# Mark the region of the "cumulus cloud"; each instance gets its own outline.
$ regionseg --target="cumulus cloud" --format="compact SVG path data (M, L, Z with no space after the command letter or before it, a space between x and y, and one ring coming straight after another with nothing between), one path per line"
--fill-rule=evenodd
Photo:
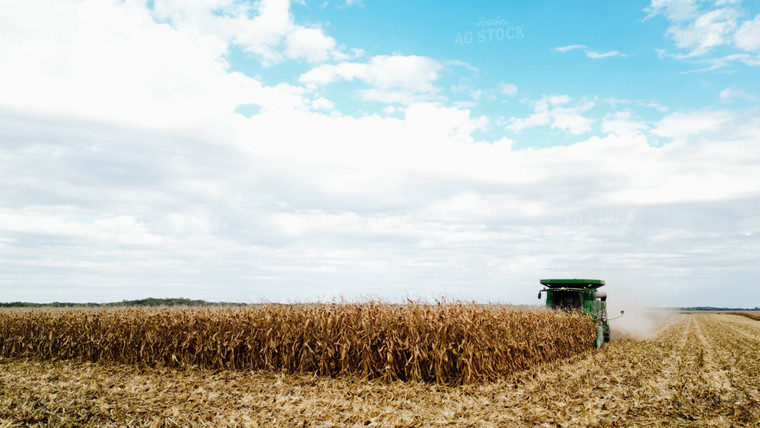
M689 113L676 112L668 115L658 122L652 131L653 134L664 137L680 140L695 136L714 133L723 127L729 121L729 115L726 111L703 110Z
M214 34L185 31L182 23L171 26L156 23L149 10L133 2L118 3L108 6L91 2L58 3L42 6L29 1L11 7L3 16L9 22L0 33L0 43L6 47L3 62L15 66L0 68L0 106L52 113L78 114L110 121L148 123L152 126L167 127L192 124L201 126L230 114L240 104L255 104L268 111L307 108L308 102L300 88L284 83L269 87L257 80L238 72L228 72L229 64L223 59L230 42ZM198 3L175 20L190 19L198 9L206 14L210 6ZM24 17L33 13L37 18L33 22ZM74 29L68 22L79 22ZM97 14L97 19L87 18ZM40 25L48 26L42 31Z
M641 133L616 132L570 145L537 150L513 151L509 139L486 144L471 137L485 122L465 110L420 103L405 109L401 118L326 116L307 111L284 111L256 115L235 123L236 135L207 141L175 132L136 131L68 118L52 120L34 115L0 114L5 144L0 149L0 179L13 185L0 189L0 243L2 283L11 299L71 299L72 294L99 301L144 296L149 293L218 299L259 300L313 299L338 294L351 298L369 294L391 297L405 295L412 280L416 294L435 295L446 282L449 291L483 299L522 299L521 289L546 272L561 274L584 271L609 279L635 274L637 266L657 267L663 275L677 275L680 263L658 255L711 245L693 237L685 245L674 239L651 240L669 233L688 233L714 215L694 205L721 199L738 208L740 226L708 222L712 236L728 236L736 229L757 230L756 215L744 198L757 198L758 166L747 159L759 159L756 129L753 140L652 147ZM662 134L684 132L679 124L702 118L675 116L659 125ZM622 114L608 119L611 132L636 118ZM712 251L711 263L732 258L731 251ZM549 106L572 106L570 97L551 97ZM23 281L37 298L11 285ZM468 288L473 282L482 285L480 291ZM550 244L562 239L562 249ZM503 286L504 277L516 286Z
M311 102L311 104L315 109L320 110L325 110L329 111L334 109L334 104L330 101L327 99L323 97L319 97Z
M245 51L255 55L264 65L272 65L287 59L302 59L312 62L320 62L347 55L338 48L335 40L318 27L308 27L295 23L290 10L290 0L265 0L254 3L236 0L216 0L195 2L191 5L175 0L156 0L154 4L154 13L157 18L168 22L177 28L219 38L238 45Z
M325 35L321 29L313 28L296 27L287 34L284 53L287 57L294 58L304 58L310 62L323 62L331 58L331 54L336 48L336 43L334 39Z

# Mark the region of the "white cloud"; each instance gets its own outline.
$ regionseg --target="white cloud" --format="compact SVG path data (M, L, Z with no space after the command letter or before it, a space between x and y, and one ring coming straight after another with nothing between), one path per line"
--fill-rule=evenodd
M157 122L174 122L183 118L191 120L207 115L214 108L226 111L233 107L225 106L232 98L246 98L261 87L260 83L239 75L227 75L225 64L218 60L225 48L224 42L214 37L198 37L155 24L146 10L128 3L109 6L92 2L46 5L23 2L2 15L16 23L0 33L0 44L10 47L2 61L15 66L0 68L0 90L3 94L0 104L29 109L67 112L127 119L156 117ZM212 81L220 84L212 91L206 91L200 81ZM39 17L34 21L24 18L28 13ZM76 27L67 26L66 22L80 22ZM105 112L103 106L110 106Z
M734 36L734 41L737 47L743 50L753 52L760 52L760 14L757 14L753 20L745 21L736 32Z
M335 64L325 64L312 69L300 76L299 81L304 84L323 86L339 80L360 80L368 84L382 88L399 88L415 92L430 92L434 90L433 83L437 78L442 65L433 59L419 56L381 55L371 58L368 63L346 62Z
M741 53L739 54L732 54L715 57L704 57L696 59L692 59L688 55L674 54L676 55L666 54L660 56L663 57L670 57L682 60L688 60L692 63L702 65L705 67L681 72L685 74L710 71L724 68L735 62L740 62L750 66L756 66L760 65L760 57L754 57L748 54Z
M517 92L517 86L511 83L504 82L500 82L497 86L498 89L500 93L504 95L511 96L515 95Z
M314 109L330 111L334 109L334 104L330 101L323 97L316 98L318 99L313 100L311 104Z
M753 139L651 147L644 135L624 132L549 149L514 151L508 138L489 144L474 140L471 134L487 125L485 120L462 110L430 104L407 106L403 118L332 117L305 111L279 111L234 122L237 134L207 142L160 132L130 133L121 128L79 121L0 116L0 127L8 143L0 148L0 181L13 184L0 190L0 256L8 299L41 300L69 300L112 300L178 293L166 284L179 284L184 296L221 300L308 300L341 294L350 299L369 294L395 299L410 293L437 293L442 282L468 298L523 301L518 288L500 286L505 271L516 284L535 280L543 271L599 269L628 269L609 258L632 251L641 263L640 247L666 254L679 253L678 240L648 240L671 230L723 236L734 232L708 219L725 217L753 231L760 226L738 200L757 198L760 169L747 159L758 159L760 130L755 129ZM548 108L569 108L577 104L567 96L544 97ZM717 202L731 213L707 214L694 204ZM635 122L635 117L623 113L605 120L611 122ZM670 273L672 266L663 260L644 263ZM563 241L562 249L546 245L547 235ZM730 258L732 253L711 251L712 260ZM484 285L484 292L467 288L474 280ZM689 248L705 248L701 242L690 240ZM9 285L24 279L24 291ZM703 119L694 115L681 121Z
M610 114L609 114L602 120L601 129L603 133L611 133L620 136L637 136L647 129L646 123L633 115L630 111L622 111Z
M599 52L588 50L586 53L587 57L594 59L599 59L611 57L624 57L628 55L626 55L616 50L609 51L605 52Z
M324 64L316 67L298 77L300 82L313 89L338 81L344 80L349 81L358 80L363 82L373 87L357 91L360 98L366 101L375 101L385 103L393 103L410 104L420 101L428 101L437 90L434 84L443 65L434 60L426 57L416 56L383 55L372 57L367 63L353 62L343 62L336 64Z
M382 88L399 87L418 92L429 92L434 90L433 81L435 81L442 66L436 61L429 58L414 55L406 56L393 55L395 56L377 56L372 58L368 65L368 73L370 82Z
M455 84L450 86L450 91L455 94L466 94L470 99L466 101L454 101L455 105L468 106L467 108L476 107L483 102L496 102L504 96L510 97L515 95L517 91L517 86L513 84L504 82L499 82L495 88L478 88L470 78L462 78Z
M754 19L742 21L746 14L740 7L740 1L729 0L710 3L690 1L675 1L653 0L651 6L644 10L649 13L646 19L663 13L671 22L666 34L671 38L680 52L670 53L663 49L656 49L661 58L669 57L707 66L689 72L701 72L714 70L726 67L734 62L740 62L750 66L760 66L760 42L760 15L756 15ZM745 52L725 52L725 47L735 47ZM713 56L715 52L721 52L719 56Z
M698 17L686 25L673 25L668 29L668 33L674 40L677 47L689 51L687 57L703 55L707 53L714 48L726 44L731 41L731 37L737 26L737 20L738 14L734 9L727 8L723 9L718 9L707 12Z
M170 127L183 124L201 127L228 115L240 104L256 104L266 111L307 108L308 104L300 89L283 83L269 88L241 73L227 71L230 66L223 60L229 41L212 34L185 31L183 23L199 9L205 14L212 5L195 5L181 15L173 9L162 12L183 20L175 27L158 24L152 18L149 10L136 3L105 4L96 2L55 3L42 6L30 1L15 5L1 15L8 21L0 30L0 42L4 47L2 61L14 67L0 67L0 105L34 111L80 115L111 121L149 123L153 126ZM159 11L169 8L170 3L161 3L156 6ZM33 13L37 20L25 19ZM68 22L80 22L75 28Z
M361 89L357 93L360 99L364 101L384 103L385 104L395 104L410 105L419 102L424 102L431 101L431 98L429 94L421 93L405 90L379 89L377 88Z
M331 56L334 61L347 61L357 59L362 57L366 54L364 50L359 48L347 48L342 45L338 45L338 50L331 52Z
M729 114L724 111L703 110L688 113L676 112L668 115L658 122L652 132L654 134L663 137L671 138L677 140L684 140L696 136L712 134L722 128L729 121Z
M679 22L695 18L698 13L697 0L652 0L651 5L644 9L648 14L645 18L645 20L660 14L665 14L669 20Z
M719 95L721 102L727 102L734 98L742 99L750 101L754 101L759 98L743 90L729 87L721 91Z
M583 50L588 58L595 59L601 59L611 57L626 57L627 55L615 50L604 52L600 52L589 49L588 46L580 44L571 45L560 47L555 47L554 50L562 53L574 50Z
M214 36L241 46L243 50L256 55L264 65L272 65L287 59L304 59L310 62L322 62L332 58L342 58L347 54L337 47L337 42L320 28L306 27L295 23L290 10L290 0L264 0L254 3L235 0L214 0L188 3L176 0L157 0L154 5L155 17L169 22L178 29Z
M525 129L537 126L549 126L553 129L558 129L569 133L573 135L579 135L590 131L593 120L583 116L582 113L594 107L594 102L583 101L567 106L572 100L568 95L554 95L552 96L545 96L533 103L534 113L526 118L512 118L510 123L506 128L513 131L519 132Z
M460 67L475 74L479 72L479 69L464 61L458 60L447 60L442 63L446 66L456 67Z
M318 85L323 86L341 80L353 80L359 78L365 80L369 80L367 69L367 65L362 63L353 63L346 62L335 65L331 64L321 65L298 77L300 82L309 85Z
M296 27L287 35L286 42L286 48L284 52L287 57L294 58L304 58L310 62L323 62L330 59L330 54L336 50L336 43L334 39L324 34L321 29L312 28Z
M556 112L551 127L568 132L573 135L579 135L590 131L593 121L579 114L572 112Z
M570 45L559 47L557 47L553 48L557 51L562 52L567 52L573 50L581 49L585 49L588 47L585 45L579 44L573 44L575 45Z

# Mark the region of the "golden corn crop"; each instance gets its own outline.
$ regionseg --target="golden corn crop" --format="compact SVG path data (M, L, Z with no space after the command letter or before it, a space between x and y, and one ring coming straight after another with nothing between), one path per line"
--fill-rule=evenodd
M387 380L408 380L454 384L461 384L494 380L540 363L567 357L593 347L596 332L594 320L583 314L492 305L453 303L397 305L370 302L357 304L260 305L240 308L132 308L0 311L0 356L52 359L74 358L151 366L198 367L214 369L279 371L289 373L312 373L328 376L354 375Z
M734 311L732 312L726 312L726 314L735 315L746 316L744 317L750 318L754 320L760 320L760 312L758 311L749 312L745 311Z

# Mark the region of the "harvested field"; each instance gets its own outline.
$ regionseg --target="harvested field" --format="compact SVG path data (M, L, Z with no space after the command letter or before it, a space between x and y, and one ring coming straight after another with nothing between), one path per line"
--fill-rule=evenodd
M431 305L421 304L396 305L365 303L353 304L269 305L239 308L86 309L0 311L0 356L46 359L79 359L155 367L191 367L233 370L266 370L293 374L306 373L328 376L358 376L369 379L422 381L454 385L495 380L540 363L568 357L593 347L596 324L583 314L503 306L456 303Z
M335 378L302 374L290 375L267 372L136 367L132 365L95 363L76 360L53 361L0 358L0 426L26 425L33 426L112 426L135 425L168 426L574 426L640 426L705 427L760 426L760 360L757 351L760 346L760 323L744 317L712 314L680 314L648 341L618 340L601 349L578 354L565 360L542 364L495 382L453 386L416 382L395 382L367 381L353 375Z

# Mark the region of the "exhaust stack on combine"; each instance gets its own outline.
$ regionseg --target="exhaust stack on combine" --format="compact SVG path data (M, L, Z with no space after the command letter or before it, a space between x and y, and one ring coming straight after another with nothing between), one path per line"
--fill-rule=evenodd
M540 300L542 291L546 293L546 306L553 309L580 310L594 317L597 322L597 331L596 346L601 347L603 343L610 341L610 330L608 322L606 303L607 293L598 289L606 284L603 280L593 279L541 279L540 283L546 287L539 292L538 296Z

